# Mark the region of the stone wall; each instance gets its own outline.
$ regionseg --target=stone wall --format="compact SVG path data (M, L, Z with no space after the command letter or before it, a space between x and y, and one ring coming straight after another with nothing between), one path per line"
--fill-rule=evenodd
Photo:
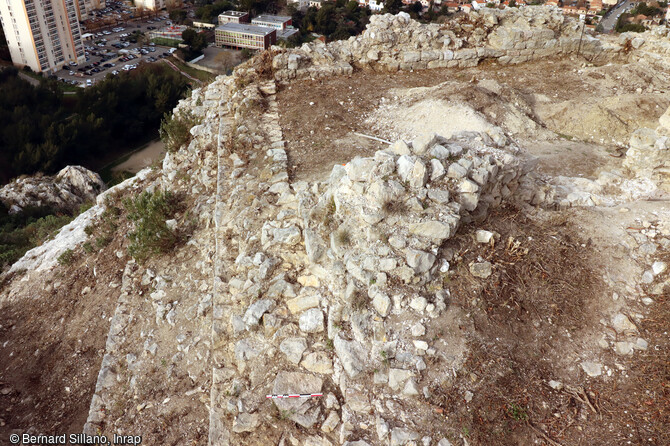
M581 43L581 53L593 57L618 50L617 46L604 45L601 41L585 33L582 38L580 25L553 7L538 6L501 10L485 8L454 19L444 24L421 24L411 19L407 13L378 15L373 15L364 33L344 41L338 41L327 44L317 41L275 55L272 63L276 80L282 80L324 77L351 73L354 68L369 68L380 71L414 70L431 68L464 67L474 67L484 60L494 60L501 64L516 64L547 57L576 53ZM277 46L274 51L281 51Z
M636 178L646 178L650 180L658 187L667 193L670 193L670 108L659 118L659 125L656 129L642 128L635 131L631 137L630 143L623 166L631 171Z

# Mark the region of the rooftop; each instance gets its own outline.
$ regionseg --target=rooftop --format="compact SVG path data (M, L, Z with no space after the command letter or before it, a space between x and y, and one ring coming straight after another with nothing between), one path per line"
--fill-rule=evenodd
M227 24L220 25L216 27L216 30L230 31L235 32L264 36L268 35L276 31L274 28L267 27L254 25L233 23L225 23Z
M293 28L288 28L284 30L282 30L277 32L277 38L280 39L287 39L292 36L298 33L299 32L297 29Z
M236 17L241 17L248 14L247 12L242 11L238 11L228 10L230 11L226 11L220 14L221 16Z
M252 20L252 22L255 21L271 22L276 23L283 23L288 21L292 18L288 16L268 15L259 15Z

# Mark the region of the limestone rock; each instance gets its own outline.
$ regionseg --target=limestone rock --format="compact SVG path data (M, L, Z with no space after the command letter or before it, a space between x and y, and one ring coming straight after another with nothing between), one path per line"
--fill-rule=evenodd
M402 391L403 395L410 396L415 396L420 394L419 388L418 387L416 383L413 379L409 379L406 383Z
M332 360L326 352L314 352L305 356L300 365L304 368L312 372L316 373L325 374L329 374L333 373L333 367Z
M312 308L302 313L299 319L299 324L300 330L306 333L315 333L320 332L324 330L324 316L321 310L316 308Z
M420 435L416 432L408 429L402 428L393 428L391 432L391 437L390 446L402 446L419 439Z
M626 315L620 313L616 313L612 318L612 325L618 334L619 333L637 332L637 326L633 323L630 320Z
M19 178L0 188L0 201L8 208L12 208L18 211L28 207L37 207L46 206L65 211L74 211L82 204L86 202L94 202L97 195L107 188L98 174L80 166L67 166L61 170L54 176L44 176L40 174L31 177Z
M428 179L428 170L426 165L421 159L417 159L414 164L411 171L409 178L409 184L411 188L418 189L423 187L426 183Z
M450 195L447 190L435 189L428 189L428 198L435 202L439 204L447 204L449 201Z
M345 393L345 400L347 405L352 411L363 414L368 414L372 409L366 392L358 391L352 388L348 388Z
M264 313L274 307L274 301L267 299L262 299L253 303L248 309L245 314L243 318L244 323L248 326L253 326L258 325L260 319Z
M374 167L375 167L375 163L374 159L368 158L357 157L352 160L348 163L347 163L345 167L347 175L352 181L366 181Z
M469 269L472 275L479 278L485 279L489 277L492 273L492 267L491 262L485 261L483 262L474 262L469 265Z
M334 339L334 346L336 353L349 377L354 378L366 369L367 358L368 354L364 346L357 341L346 341L337 334Z
M391 145L389 146L388 151L396 155L408 155L411 153L409 148L407 144L402 140L398 140Z
M260 424L260 416L256 414L243 413L237 415L233 422L232 430L237 433L248 432L253 432Z
M303 353L307 348L307 343L305 338L295 338L288 338L282 341L279 347L280 351L285 354L288 360L295 364L299 363L302 357Z
M412 149L414 153L418 155L422 155L426 153L430 147L434 145L437 139L437 135L434 133L425 133L415 138L412 143Z
M464 178L468 175L468 170L459 164L455 163L451 163L453 164L450 164L447 170L447 175L449 178L460 179Z
M431 167L431 172L430 179L432 182L436 182L440 180L444 177L446 172L443 165L441 161L437 159L431 159L430 163Z
M408 265L413 268L416 273L423 273L428 271L432 267L436 260L436 256L431 253L429 253L419 250L411 249L406 250L406 260Z
M373 308L378 312L380 316L385 317L387 316L390 310L391 304L391 299L386 295L382 293L377 293L374 297L372 301Z
M299 393L306 394L321 392L323 382L321 378L310 374L297 372L280 371L274 381L272 392L274 394L295 394ZM289 414L289 418L304 427L309 428L313 426L318 420L319 408L314 401L308 398L297 398L289 399L285 398L272 400L279 410Z
M596 377L602 375L602 364L590 361L583 361L580 365L586 374L591 377Z
M494 234L492 232L480 229L475 232L476 241L479 243L485 244L489 244L493 238Z
M330 411L328 416L321 426L321 430L326 433L330 433L336 428L340 421L340 417L336 411Z
M319 236L317 232L309 228L304 230L305 247L307 256L310 262L317 263L321 258L325 252L326 248L323 239Z
M309 309L314 308L319 306L319 295L315 294L306 296L298 297L291 299L286 302L288 308L292 314L297 314Z
M388 385L394 390L399 390L404 385L407 380L414 376L413 372L408 370L393 368L389 370L388 381Z
M452 234L452 229L449 225L439 221L427 221L425 222L417 223L409 225L409 232L413 234L428 238L435 241L437 244L441 244L446 239L450 238Z

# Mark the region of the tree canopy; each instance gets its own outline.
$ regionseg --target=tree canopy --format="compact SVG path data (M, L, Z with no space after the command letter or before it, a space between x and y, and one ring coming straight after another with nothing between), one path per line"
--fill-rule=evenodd
M15 176L37 172L52 173L69 164L80 164L92 166L95 162L137 142L147 140L149 135L156 135L162 116L173 108L187 89L187 83L181 76L163 65L153 64L130 72L108 77L94 86L78 92L76 96L63 97L57 81L45 79L36 87L21 79L16 68L12 67L0 71L0 183L4 184Z

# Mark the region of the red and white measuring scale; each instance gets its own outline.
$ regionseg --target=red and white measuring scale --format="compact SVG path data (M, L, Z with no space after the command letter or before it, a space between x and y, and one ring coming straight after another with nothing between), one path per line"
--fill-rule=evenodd
M311 394L279 394L275 395L271 394L266 396L267 399L294 398L301 398L320 397L324 395L321 393L313 393Z

